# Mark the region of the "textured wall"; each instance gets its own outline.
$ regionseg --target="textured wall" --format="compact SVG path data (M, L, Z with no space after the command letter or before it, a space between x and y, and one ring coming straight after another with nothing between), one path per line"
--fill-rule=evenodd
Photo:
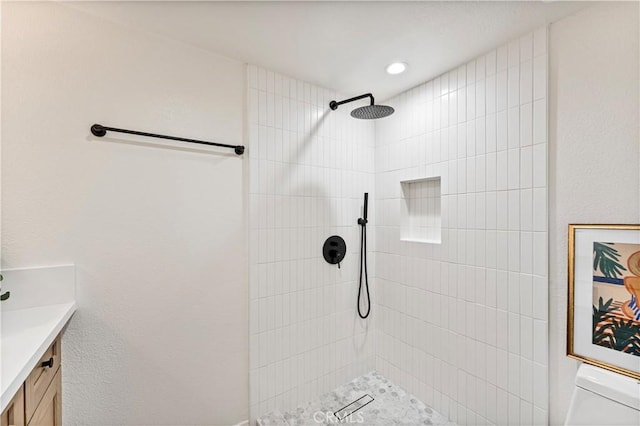
M361 216L362 197L365 191L374 191L374 128L372 123L349 117L350 104L332 112L327 104L339 94L258 67L248 66L250 258L250 407L252 419L273 409L289 410L373 368L373 317L367 321L359 320L356 312L359 236L357 218ZM341 235L347 243L348 253L340 268L325 262L322 256L322 246L326 238L335 234ZM371 256L370 277L373 282L373 256ZM368 248L373 251L373 229Z
M578 363L566 357L567 251L567 224L572 223L640 223L640 202L639 61L639 3L607 3L590 7L590 8L552 24L550 31L549 94L550 220L550 367L553 374L550 382L551 424L562 424L567 412Z
M105 139L92 138L88 127L94 123L235 143L243 142L244 65L188 46L119 26L52 2L3 2L2 19L2 266L6 268L71 263L76 264L78 309L64 337L64 424L233 424L248 417L248 322L242 158L180 144L111 134Z
M376 122L377 299L376 369L460 424L545 424L548 416L547 317L547 28L542 28L388 101L398 109L394 117ZM401 240L403 194L400 181L441 176L442 244L431 244Z

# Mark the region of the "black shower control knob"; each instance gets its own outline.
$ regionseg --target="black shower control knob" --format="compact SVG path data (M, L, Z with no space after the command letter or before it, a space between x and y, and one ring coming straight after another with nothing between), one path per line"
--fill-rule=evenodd
M344 240L339 236L335 235L328 238L325 242L323 246L323 256L326 261L331 264L337 264L340 268L340 264L344 258L346 253L346 244Z

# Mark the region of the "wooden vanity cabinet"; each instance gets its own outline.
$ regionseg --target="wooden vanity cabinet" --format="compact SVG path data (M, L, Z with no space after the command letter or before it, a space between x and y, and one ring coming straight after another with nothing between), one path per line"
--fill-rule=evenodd
M61 405L61 359L60 336L58 336L33 369L15 396L2 414L0 426L62 426Z
M61 372L58 370L54 376L46 391L41 399L28 423L29 426L62 426L61 405Z
M24 387L23 385L13 398L5 410L2 414L0 422L1 426L25 426L24 401L24 393L23 389Z

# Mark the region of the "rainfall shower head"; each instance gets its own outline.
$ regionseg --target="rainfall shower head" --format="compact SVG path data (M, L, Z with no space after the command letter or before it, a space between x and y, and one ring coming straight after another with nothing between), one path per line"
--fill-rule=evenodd
M351 111L351 116L355 118L362 119L376 119L386 117L393 114L394 110L392 107L384 105L370 105L357 108Z
M384 105L374 105L374 96L370 93L365 94L345 100L337 102L335 100L330 102L330 109L335 110L339 107L337 106L347 103L366 98L370 98L371 102L370 105L357 108L351 112L351 116L358 119L376 119L386 117L394 113L394 108Z

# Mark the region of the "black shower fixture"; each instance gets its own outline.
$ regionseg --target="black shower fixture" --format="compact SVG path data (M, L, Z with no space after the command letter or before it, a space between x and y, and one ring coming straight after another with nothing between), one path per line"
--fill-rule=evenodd
M367 260L366 226L368 222L368 193L364 193L363 217L358 219L357 222L361 227L361 240L360 251L359 274L357 306L357 311L360 318L365 319L368 317L371 311L371 303L368 283ZM361 300L364 300L363 304L367 307L365 313L362 313L361 304ZM364 297L364 293L366 293L366 300Z
M394 108L384 105L374 105L374 96L370 93L368 93L338 102L334 100L330 102L329 106L332 110L336 110L340 105L366 98L370 98L370 105L360 107L351 111L351 116L360 119L376 119L386 117L394 113Z
M341 261L345 258L346 252L346 244L343 238L337 235L335 235L328 238L325 242L323 246L323 256L326 261L331 264L337 264L339 269Z

